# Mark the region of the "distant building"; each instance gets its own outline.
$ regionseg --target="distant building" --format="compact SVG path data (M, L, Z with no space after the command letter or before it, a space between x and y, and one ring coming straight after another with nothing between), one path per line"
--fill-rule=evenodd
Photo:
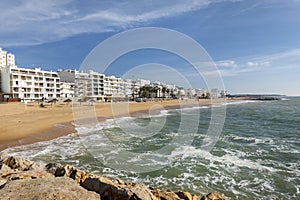
M133 94L134 86L133 80L129 79L123 79L123 83L124 95L127 99L129 99L133 98Z
M196 91L196 89L190 88L188 89L186 89L186 96L189 98L195 98L197 94Z
M106 76L105 74L104 79L104 94L106 97L123 98L125 97L124 84L122 79L114 76Z
M220 93L220 97L223 98L224 98L228 95L228 91L224 90L223 89Z
M206 90L202 89L196 89L196 94L197 98L206 98L208 94L208 92Z
M14 54L10 53L6 53L8 52L4 50L3 51L1 47L0 49L0 69L7 66L15 66L15 58Z
M6 51L1 48L0 49L0 73L1 73L1 69L8 66L15 66L15 58L14 54L10 53L6 53L8 52ZM0 92L4 92L3 91L1 84L1 80L0 81ZM0 76L1 79L1 75Z
M216 88L212 89L211 88L210 98L215 99L216 98L220 98L221 94L220 96L220 91Z
M123 79L113 76L107 76L103 74L90 70L86 72L82 71L70 71L66 73L70 73L74 74L74 96L81 99L86 100L91 99L99 101L111 101L112 98L124 98L125 96L124 83Z

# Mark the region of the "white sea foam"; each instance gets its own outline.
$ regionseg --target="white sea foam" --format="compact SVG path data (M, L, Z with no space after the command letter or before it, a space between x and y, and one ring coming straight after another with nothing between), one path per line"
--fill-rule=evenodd
M184 147L180 147L176 149L176 153L174 154L180 154L184 155L184 157L194 156L198 156L204 159L208 160L212 162L219 162L225 164L228 166L244 167L252 169L262 170L266 170L272 172L276 172L277 170L271 167L264 166L256 162L250 161L252 160L242 159L234 155L224 154L226 155L220 156L222 157L212 155L211 153L200 149L196 149L196 148L191 146L188 146Z
M286 98L282 98L279 100L285 101L289 101L291 99Z
M230 138L234 140L241 140L251 142L255 144L275 144L274 140L271 138L266 138L250 137L246 137L235 135L229 135L224 137Z
M227 100L226 102L223 102L223 105L236 105L250 103L256 103L260 101L254 100L244 100L238 101L234 100L234 101Z
M186 107L177 109L175 110L183 111L196 110L203 108L202 106L195 106L191 107Z

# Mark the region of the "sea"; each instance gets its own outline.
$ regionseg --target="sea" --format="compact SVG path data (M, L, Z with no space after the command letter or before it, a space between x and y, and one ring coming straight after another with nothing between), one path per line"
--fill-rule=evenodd
M77 133L72 134L48 141L8 148L4 151L11 155L22 156L37 161L41 161L46 163L55 162L74 165L83 170L92 171L96 174L112 178L118 178L131 182L142 183L150 187L180 191L187 191L200 196L214 190L232 199L300 199L300 97L286 97L281 100L275 101L228 101L211 106L201 105L192 107L163 110L158 113L147 114L111 119L93 126L83 126L77 127ZM219 112L212 111L226 108L226 114L218 117ZM214 117L223 118L212 123ZM207 139L214 140L210 143ZM206 143L210 144L208 149Z

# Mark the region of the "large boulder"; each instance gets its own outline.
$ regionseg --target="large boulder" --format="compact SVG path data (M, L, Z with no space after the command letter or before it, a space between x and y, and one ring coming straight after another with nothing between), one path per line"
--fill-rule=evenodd
M33 163L34 162L27 159L19 157L13 156L8 156L10 157L5 157L1 159L1 163L4 164L5 164L11 168L11 169L15 169L23 171L25 170L29 170L31 166Z
M64 176L65 172L64 166L59 163L50 163L45 166L47 171L50 173L52 173L55 177L59 177Z
M73 180L69 178L65 177L59 177L57 178L46 178L40 179L20 180L10 181L4 185L4 187L0 190L0 194L1 200L30 200L34 199L47 200L79 200L83 199L88 200L100 200L100 195L94 192L88 191L81 187Z
M82 186L88 190L97 192L103 199L116 200L129 200L127 199L134 200L155 200L157 199L146 186L132 183L126 183L117 179L116 180L112 180L102 177L90 177L86 179L85 180L81 185Z
M201 199L202 200L228 200L227 198L220 194L216 192L212 192L208 194L203 196Z
M161 200L159 199L168 200L181 200L181 198L176 194L174 192L161 190L157 189L153 189L151 190L152 194L157 198L155 199Z
M7 153L1 152L0 153L0 164L4 158L8 157Z
M0 175L1 175L8 172L12 171L12 169L5 164L4 163L0 163Z
M188 192L187 192L180 191L176 193L181 199L188 200L200 200L200 198L198 196L191 194Z
M81 184L87 178L93 176L93 174L91 173L85 172L71 165L66 165L64 166L58 163L50 163L46 165L46 167L47 171L57 177L60 177L65 176L74 179L77 183Z

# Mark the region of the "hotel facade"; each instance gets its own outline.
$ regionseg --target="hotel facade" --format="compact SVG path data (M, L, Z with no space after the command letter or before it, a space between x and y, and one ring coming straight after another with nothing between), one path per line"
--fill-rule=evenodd
M19 98L26 101L30 101L39 100L43 98L47 99L50 98L60 98L60 79L57 72L48 71L44 71L39 68L31 69L23 68L19 68L16 66L6 66L1 69L1 86L2 92L11 94L13 98Z
M74 97L80 99L86 100L105 101L110 101L114 98L118 98L120 99L125 97L124 83L123 79L113 76L108 76L91 70L84 72L85 71L67 70L62 70L58 72L62 82L66 82L68 77L72 77L72 80L67 80L74 83Z

